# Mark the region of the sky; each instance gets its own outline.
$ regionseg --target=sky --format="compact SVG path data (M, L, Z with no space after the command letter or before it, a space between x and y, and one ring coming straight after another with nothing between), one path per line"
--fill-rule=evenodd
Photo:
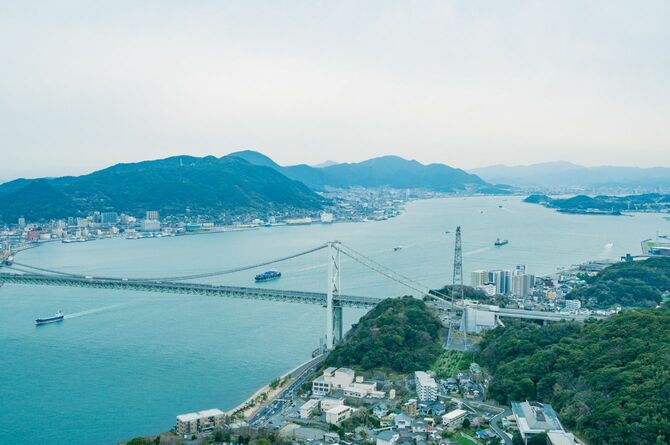
M284 165L325 161L354 162L386 154L468 168L502 163L512 165L561 160L590 165L670 166L670 2L666 1L371 1L96 1L0 1L0 179L85 173L114 164L183 154L220 156L241 149L259 150Z

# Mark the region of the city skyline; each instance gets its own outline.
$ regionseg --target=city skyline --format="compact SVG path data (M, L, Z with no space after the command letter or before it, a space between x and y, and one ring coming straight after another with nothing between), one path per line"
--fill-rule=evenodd
M94 4L83 2L4 5L0 25L0 48L6 67L0 75L0 112L5 124L0 139L3 149L2 179L83 174L120 162L132 162L181 154L218 156L241 149L255 149L284 165L325 161L352 162L390 154L427 163L439 162L466 169L496 164L521 165L560 160L583 165L670 166L670 140L664 124L670 108L670 54L667 50L669 6L662 2L629 3L491 4L487 6L439 2L389 2L320 4L208 3L186 6L178 2Z

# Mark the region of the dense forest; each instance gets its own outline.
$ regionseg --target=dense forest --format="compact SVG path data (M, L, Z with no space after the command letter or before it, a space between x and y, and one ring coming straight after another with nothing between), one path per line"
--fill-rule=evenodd
M401 372L407 372L429 368L434 363L441 351L440 329L441 323L422 301L408 296L403 298L387 299L380 303L353 326L344 342L336 347L329 355L326 364L330 366L350 366L365 370L376 368L385 368Z
M527 322L517 322L488 332L482 341L479 361L495 376L489 388L491 397L506 404L511 400L539 400L553 405L565 425L579 434L590 444L604 445L645 444L670 444L670 310L666 308L629 310L608 319L584 324L560 323L542 326Z
M586 286L577 288L571 292L568 298L577 299L589 307L608 308L617 305L625 307L653 307L659 304L670 291L670 257L653 257L643 261L626 262L618 263L608 267L593 277L583 276L586 281Z

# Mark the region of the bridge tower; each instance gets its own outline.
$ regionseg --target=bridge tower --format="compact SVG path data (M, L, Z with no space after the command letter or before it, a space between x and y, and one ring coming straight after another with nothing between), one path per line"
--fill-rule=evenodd
M467 313L464 304L463 262L462 257L462 249L461 228L459 225L456 230L455 239L454 259L453 270L453 277L451 295L452 308L455 308L456 299L460 296L460 302L462 310L462 315L458 324L458 333L462 334L463 348L467 348ZM454 329L454 324L450 322L447 343L447 347L452 347L457 333Z
M335 344L342 340L343 332L343 318L342 307L335 302L334 297L339 294L341 288L340 271L340 252L337 246L337 242L328 242L328 283L326 303L326 349L331 350Z

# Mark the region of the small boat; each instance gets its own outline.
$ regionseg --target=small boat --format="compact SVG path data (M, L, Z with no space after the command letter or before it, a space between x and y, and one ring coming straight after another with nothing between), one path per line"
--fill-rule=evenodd
M447 230L443 233L448 234L450 234L450 232L451 231Z
M255 282L264 282L273 280L277 279L281 277L281 272L275 270L271 270L256 275L255 278Z
M510 242L506 239L501 240L500 238L497 238L494 244L496 247L500 247L505 245L509 243Z
M502 204L497 207L502 208L503 208L503 205Z
M402 246L397 246L393 248L394 251L398 251L402 250Z
M60 322L64 320L64 316L60 310L53 316L51 317L42 318L38 318L35 320L35 324L38 325L42 325L51 323Z

